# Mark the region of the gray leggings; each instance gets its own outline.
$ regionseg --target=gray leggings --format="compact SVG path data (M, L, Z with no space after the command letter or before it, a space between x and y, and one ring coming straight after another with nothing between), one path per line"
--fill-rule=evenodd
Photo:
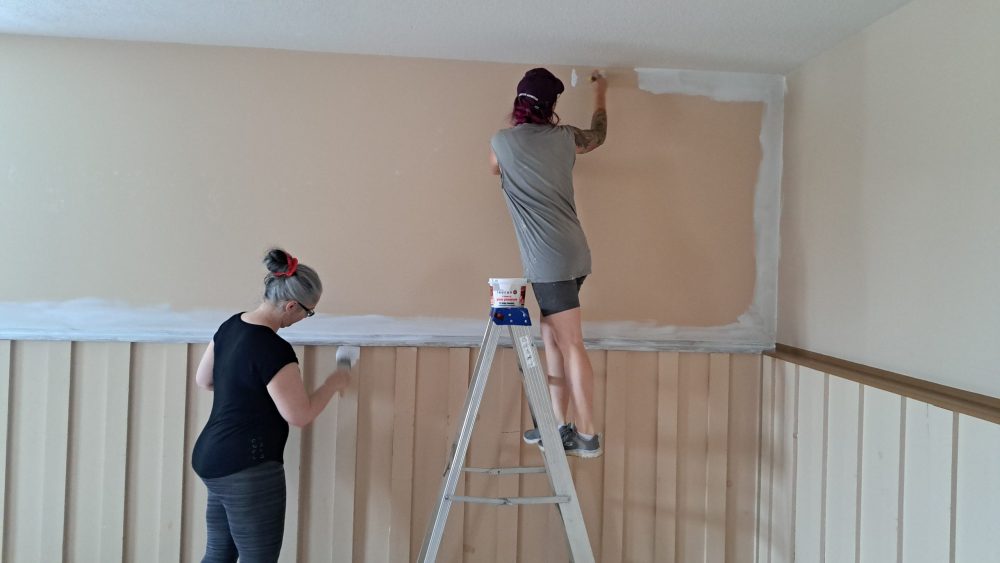
M208 489L208 498L206 515L207 531L207 547L202 563L235 563L239 557L240 563L277 563L283 538L286 497L286 487L283 465L270 461L227 476L216 478L202 479Z

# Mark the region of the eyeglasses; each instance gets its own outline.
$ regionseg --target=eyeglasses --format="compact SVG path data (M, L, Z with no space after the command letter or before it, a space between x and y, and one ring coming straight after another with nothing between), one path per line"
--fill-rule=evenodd
M311 317L315 315L315 311L314 309L310 309L304 306L301 302L295 301L295 303L305 311L306 317L307 318Z

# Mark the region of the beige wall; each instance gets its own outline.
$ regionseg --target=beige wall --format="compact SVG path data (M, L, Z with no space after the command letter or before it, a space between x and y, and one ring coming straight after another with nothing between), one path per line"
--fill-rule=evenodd
M779 342L1000 397L1000 219L1000 4L994 0L916 0L803 66L788 77L778 338Z
M95 297L135 304L167 304L180 309L234 309L254 304L263 270L258 261L267 245L282 244L321 271L328 288L321 313L478 317L484 306L486 277L520 274L515 239L497 182L485 167L489 135L503 125L516 81L527 66L185 46L0 36L0 238L9 242L8 274L0 277L0 300L21 302ZM753 192L760 158L761 103L721 103L694 96L654 95L637 89L632 71L613 71L609 99L610 131L607 146L577 161L578 207L593 248L595 273L582 295L589 320L650 320L660 324L711 326L733 322L750 305L754 276ZM590 96L586 87L567 90L558 109L566 123L589 124Z

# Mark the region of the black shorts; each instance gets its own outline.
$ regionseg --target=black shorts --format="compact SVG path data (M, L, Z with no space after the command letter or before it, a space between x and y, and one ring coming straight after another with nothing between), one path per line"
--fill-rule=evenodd
M582 276L574 280L570 280L554 282L532 283L532 289L540 308L543 317L580 307L579 292L586 276Z

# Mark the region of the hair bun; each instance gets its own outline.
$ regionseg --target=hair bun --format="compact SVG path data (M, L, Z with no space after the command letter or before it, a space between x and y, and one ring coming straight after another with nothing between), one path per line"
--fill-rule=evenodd
M287 271L289 267L289 260L290 256L287 252L280 248L273 248L268 250L263 260L265 266L271 274L278 274Z

